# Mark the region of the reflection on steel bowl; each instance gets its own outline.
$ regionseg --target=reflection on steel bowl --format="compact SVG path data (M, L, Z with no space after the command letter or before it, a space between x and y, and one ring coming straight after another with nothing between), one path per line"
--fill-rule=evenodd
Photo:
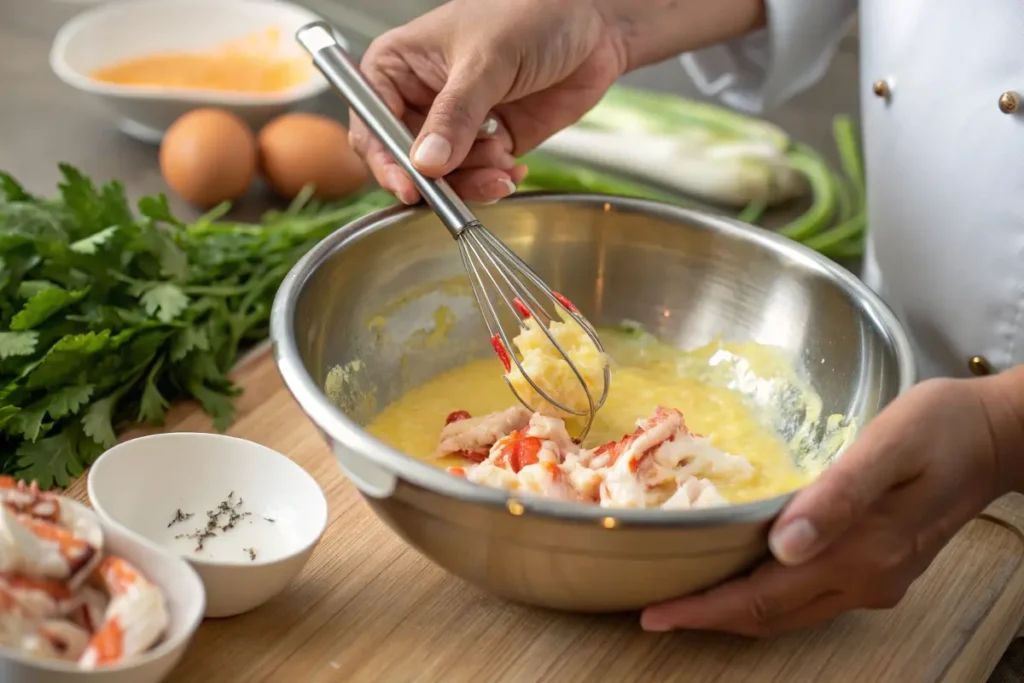
M618 509L526 496L477 485L394 449L364 430L378 413L412 387L493 352L467 286L457 250L435 217L423 209L394 207L341 228L306 255L285 280L275 302L270 325L277 361L287 386L330 443L341 468L380 517L413 546L445 569L499 596L532 605L587 612L628 610L705 588L746 569L765 555L767 529L789 495L732 505L686 510ZM634 321L666 343L689 350L717 339L771 345L790 355L819 399L821 420L798 456L824 467L842 451L829 440L826 416L838 415L861 427L915 380L909 342L894 316L861 282L840 267L786 239L725 219L654 202L592 195L522 195L480 210L481 220L600 328ZM737 382L733 388L757 403L757 383ZM778 412L779 429L803 421L806 415Z

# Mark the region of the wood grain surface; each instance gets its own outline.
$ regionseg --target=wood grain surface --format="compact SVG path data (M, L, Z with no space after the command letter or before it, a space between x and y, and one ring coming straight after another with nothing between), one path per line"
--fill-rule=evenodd
M245 682L458 683L558 681L562 683L647 681L713 683L971 683L985 680L1018 630L1024 609L1024 496L1006 497L961 532L894 611L849 614L827 626L777 639L758 641L697 633L647 634L640 631L636 615L599 617L558 614L504 603L449 575L403 544L367 507L354 487L344 480L322 438L285 389L269 352L261 351L241 364L235 374L244 389L232 434L256 441L290 456L317 479L329 499L330 519L325 536L306 569L284 594L254 612L234 618L206 621L170 681L184 683ZM197 407L182 404L171 411L166 431L208 431L211 423ZM84 480L74 483L69 493L85 500Z

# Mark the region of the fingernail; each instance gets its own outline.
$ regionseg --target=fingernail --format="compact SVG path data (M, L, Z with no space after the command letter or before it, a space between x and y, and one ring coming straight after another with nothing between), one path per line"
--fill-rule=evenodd
M769 546L772 553L781 564L788 565L797 564L805 560L810 553L818 537L818 532L809 520L803 518L799 518L770 533Z
M417 147L413 155L412 159L415 164L422 167L439 167L445 165L448 161L452 151L450 143L443 137L435 133L430 133L424 138Z
M482 186L482 194L487 195L496 196L492 199L480 202L483 206L491 205L515 192L516 186L511 180L507 179L496 180L488 183Z
M640 619L642 631L657 633L666 632L672 630L672 626L664 620L659 618L656 614L651 614L647 612L643 612Z

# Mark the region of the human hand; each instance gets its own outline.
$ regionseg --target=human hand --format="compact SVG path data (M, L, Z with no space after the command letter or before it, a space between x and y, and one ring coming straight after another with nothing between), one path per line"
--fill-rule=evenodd
M574 0L506 0L496 3L473 0L454 0L373 41L360 64L365 76L389 106L418 137L412 149L412 161L424 175L446 178L461 197L471 201L493 201L511 194L527 172L514 159L573 122L594 106L627 67L625 49L617 30L606 21L593 2ZM420 197L412 182L358 118L351 115L351 144L366 160L377 182L405 203L415 203ZM477 134L489 112L499 121L498 129L491 135Z
M953 535L997 497L1011 490L1021 458L1022 417L1006 407L1011 404L993 390L1007 386L1005 380L988 378L980 380L933 380L917 385L870 422L858 440L814 483L794 497L774 525L769 540L774 557L749 574L697 595L645 609L640 622L649 631L677 629L723 631L750 636L765 636L813 625L852 609L893 607ZM1015 446L1006 448L1007 434L1013 434Z

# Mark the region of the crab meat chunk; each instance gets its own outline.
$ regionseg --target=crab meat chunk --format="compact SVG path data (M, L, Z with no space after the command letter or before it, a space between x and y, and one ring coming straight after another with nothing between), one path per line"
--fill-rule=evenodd
M726 500L722 497L713 483L707 479L689 478L679 486L674 494L660 506L664 509L693 509L713 507L727 504Z
M565 459L562 466L569 483L576 492L581 500L592 502L598 502L600 498L600 488L604 478L601 473L588 467L584 464L580 454L568 454Z
M68 586L60 580L34 577L30 575L0 574L0 602L17 605L20 612L33 619L46 619L67 613L77 606L78 600Z
M475 483L539 496L569 500L579 500L580 496L562 470L562 463L565 457L563 446L573 452L577 451L561 420L536 414L522 429L515 430L497 440L484 461L464 467L449 468L449 472L466 478Z
M508 469L496 466L489 462L485 461L469 467L455 467L449 468L449 472L458 476L462 476L474 483L490 487L511 490L515 490L518 486L518 478L516 474Z
M600 503L606 507L627 507L640 508L659 507L672 500L682 487L691 492L691 481L703 478L714 490L714 495L721 498L713 484L706 480L707 476L728 477L740 482L753 476L753 466L745 459L719 450L705 438L692 434L686 427L683 416L678 410L658 408L649 419L638 421L638 430L617 443L603 445L590 456L590 467L605 469L605 478L600 491ZM672 505L679 506L681 499Z
M79 535L65 527L40 520L27 514L16 514L6 507L0 507L0 573L21 574L66 581L75 589L99 560L103 537L96 522L94 533Z
M530 419L525 431L530 436L552 443L557 450L563 454L577 453L579 448L569 435L563 420L535 413Z
M467 413L460 412L451 414L448 423L441 432L439 442L434 454L435 459L451 455L461 455L469 459L479 462L486 458L491 448L498 440L514 431L525 428L531 420L531 412L522 406L514 406L502 411L498 411L481 417L469 417Z
M20 647L25 654L40 659L52 659L66 661L77 661L84 652L89 642L90 634L79 626L65 619L49 619L34 625L33 629L22 638Z
M92 578L111 598L107 605L103 621L91 636L78 659L79 667L90 670L103 666L115 664L144 652L160 639L170 623L170 616L165 598L158 587L141 574L136 567L124 559L114 556L106 556L96 569Z
M579 500L579 495L566 479L559 464L553 462L543 461L524 467L518 474L519 490L529 494L552 499L567 500Z

